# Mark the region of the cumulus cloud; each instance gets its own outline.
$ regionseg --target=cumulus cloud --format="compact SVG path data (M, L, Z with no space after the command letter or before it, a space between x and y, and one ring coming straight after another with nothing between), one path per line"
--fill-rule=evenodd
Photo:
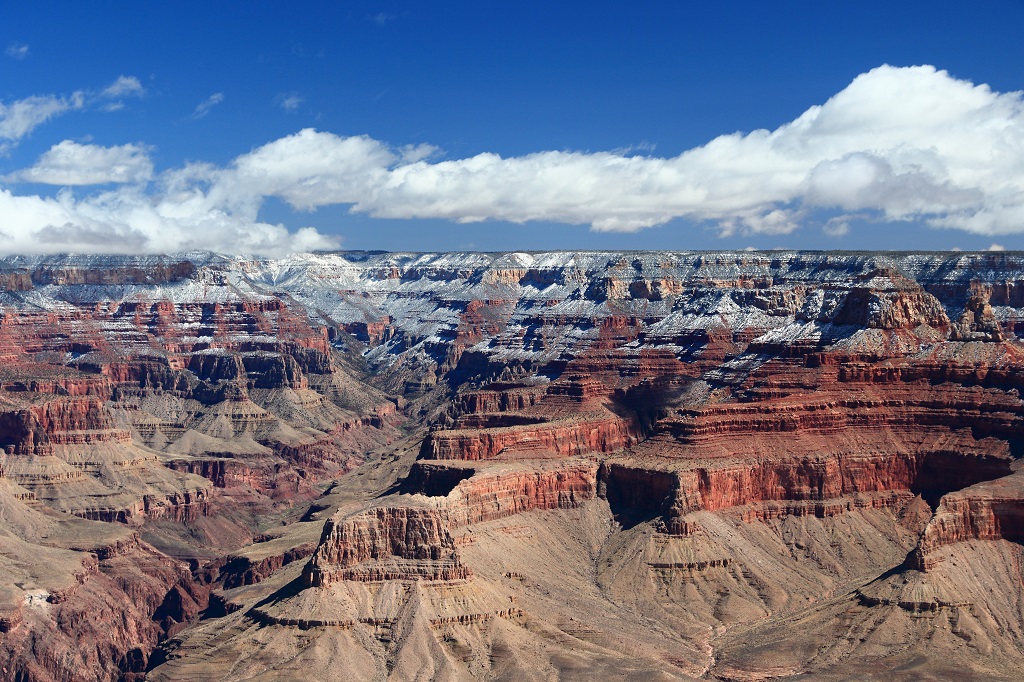
M850 229L850 221L853 216L845 215L829 218L822 227L822 231L827 235L831 237L842 237L849 233Z
M39 158L35 165L16 174L10 179L30 182L68 186L114 183L130 183L148 181L153 176L153 162L149 159L147 147L131 144L109 147L76 143L68 139L52 147Z
M994 236L1024 232L1024 94L999 93L928 66L902 68L883 66L861 75L829 100L776 129L726 135L670 158L636 154L634 149L603 152L542 151L508 159L492 152L461 159L442 159L432 145L396 147L366 136L343 136L307 129L256 148L223 167L198 162L163 172L150 183L127 184L83 199L63 190L55 199L0 193L0 225L8 250L129 248L136 252L194 248L270 254L305 248L329 248L335 243L310 228L293 233L257 219L265 198L278 197L301 211L338 203L372 216L391 218L440 218L466 223L488 220L541 221L590 225L593 230L631 232L679 219L716 226L721 234L788 234L811 224L839 238L864 221L911 221ZM18 177L80 178L103 178L102 182L141 181L153 176L144 147L128 145L107 148L61 143ZM0 113L0 134L12 140L70 103L58 97L33 104L35 116ZM199 118L224 98L219 92L195 108Z
M860 76L834 97L774 131L759 130L722 136L670 159L615 152L544 151L508 159L489 152L468 158L431 162L431 153L404 152L367 137L345 137L309 130L272 142L242 157L218 176L214 190L281 197L300 210L330 204L350 204L355 211L386 218L444 218L463 223L486 220L543 221L591 225L594 230L631 232L680 218L715 224L722 234L750 233L787 234L803 226L813 212L824 209L852 213L862 220L917 221L984 234L1005 234L1024 230L1024 106L1020 92L1002 94L953 77L930 66L902 68L883 66ZM841 236L850 225L839 220L826 226L828 233Z
M5 149L4 144L18 141L29 134L37 127L51 118L70 110L83 108L85 104L85 92L79 91L68 97L61 97L53 95L40 95L32 96L6 104L0 101L0 150Z
M0 189L0 253L168 253L196 249L222 252L279 255L292 252L336 248L339 240L322 235L309 226L291 233L285 226L263 223L250 211L236 211L215 207L196 197L153 197L137 187L125 187L79 200L68 190L63 190L55 197L17 196L7 189Z
M27 44L17 43L12 43L5 49L5 53L7 56L17 60L25 59L29 54L29 47Z
M384 144L366 136L346 137L305 129L299 133L276 140L236 159L231 168L215 175L211 196L279 196L298 209L310 209L329 204L356 204L376 192L387 183L392 171L389 167L398 160L397 154Z
M192 116L193 119L200 119L206 116L213 107L224 101L224 93L218 92L213 94L196 106Z

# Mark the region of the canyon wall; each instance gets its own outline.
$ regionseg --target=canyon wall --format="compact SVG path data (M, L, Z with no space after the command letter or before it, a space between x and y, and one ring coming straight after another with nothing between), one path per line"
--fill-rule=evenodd
M124 617L131 647L82 662L101 679L191 667L172 650L180 644L203 661L202 634L220 617L237 625L238 656L246 656L246 627L359 630L346 654L396 661L404 642L418 641L470 676L486 677L506 653L478 628L528 639L547 626L566 632L614 670L621 648L594 634L608 629L631 641L625 584L641 585L671 640L655 658L691 676L712 675L729 628L778 619L842 587L869 610L960 601L888 596L891 585L855 583L861 575L891 573L910 584L938 584L971 552L1015 557L1024 504L1019 481L1024 378L1024 258L1017 254L596 252L422 254L347 252L262 259L199 253L157 257L54 256L0 258L0 479L24 511L17 551L87 551L51 539L33 512L65 525L94 522L148 539L136 548L163 578L143 589L128 570L68 554L67 575L89 576L99 604L136 592L147 607ZM40 632L37 587L12 585L0 622L15 642ZM536 536L577 548L557 561L579 567L575 591L565 592L539 563ZM30 680L59 675L63 639L39 648L40 667L9 647L4 655ZM583 625L548 620L547 589L589 614L603 598L618 609ZM972 637L1017 662L1016 616L1003 614L1004 635L981 619ZM216 609L188 627L211 588ZM81 600L54 578L49 593ZM138 625L176 611L164 627ZM809 657L792 670L817 671ZM44 560L29 572L42 584ZM739 662L721 675L743 677ZM158 639L174 634L151 660Z

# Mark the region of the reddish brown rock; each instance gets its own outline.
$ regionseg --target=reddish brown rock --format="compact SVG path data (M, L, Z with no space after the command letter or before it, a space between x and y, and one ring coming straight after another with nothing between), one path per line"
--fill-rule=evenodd
M309 557L318 547L312 543L305 543L278 553L274 553L256 560L244 555L231 557L219 570L218 582L226 589L255 584L263 580L284 566Z
M380 507L353 515L337 515L326 523L319 546L302 573L306 584L314 587L325 586L340 580L375 581L398 580L456 580L469 578L471 572L462 563L448 529L437 509L426 506L406 506L402 507Z
M425 457L435 459L485 460L500 457L509 458L566 457L592 453L610 453L621 449L635 440L639 433L639 427L613 415L593 413L581 415L576 418L531 425L503 426L457 431L433 431L424 442L422 452Z
M575 459L552 463L537 463L514 465L505 464L481 467L479 471L466 465L451 462L419 460L413 467L403 484L403 491L445 498L443 507L450 529L457 528L536 510L576 508L586 501L596 497L599 465L594 460Z
M296 652L294 673L327 650L363 663L369 677L415 671L420 661L440 661L435 678L527 676L538 670L599 679L622 669L653 677L828 676L858 661L872 675L900 672L936 677L935 656L912 645L926 641L976 672L1019 663L1024 627L1013 588L1022 511L1013 473L1024 412L1024 353L1016 336L1024 327L1024 261L1013 254L548 254L316 254L280 259L59 257L5 260L0 285L8 293L0 319L0 433L11 500L131 526L220 585L224 617L179 634L201 678L281 669L267 652ZM63 633L36 646L45 670L59 677L59 661L138 675L156 638L178 630L200 602L187 582L151 584L118 561L156 551L121 541L72 557L46 604L72 612L77 600L124 625L95 657L74 658L61 642L79 631L33 620L34 596L0 612L0 628ZM304 515L289 506L315 498L334 477L329 493ZM263 536L268 513L288 531ZM898 619L940 613L943 625ZM961 572L978 555L1000 563ZM138 608L109 606L121 592ZM319 515L332 516L316 542ZM409 467L422 433L421 460ZM1012 605L1001 611L985 594Z
M938 560L938 549L952 544L974 540L1007 540L1018 543L1024 543L1024 475L1018 472L1000 479L980 483L946 494L939 504L934 516L927 525L918 546L909 559L910 564L922 570L933 570Z

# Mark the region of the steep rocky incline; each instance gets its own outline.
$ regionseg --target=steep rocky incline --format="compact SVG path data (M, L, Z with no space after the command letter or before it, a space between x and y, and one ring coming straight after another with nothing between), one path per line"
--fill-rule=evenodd
M192 578L187 566L164 555L140 539L140 533L122 525L85 520L56 511L39 502L33 493L13 482L4 470L0 475L0 565L5 579L0 584L0 655L5 679L81 679L85 680L142 679L151 651L164 636L175 633L206 607L209 589Z
M348 252L261 259L198 253L158 257L56 256L0 259L0 478L21 521L2 554L30 577L10 584L2 622L10 640L2 660L29 680L149 674L153 679L320 679L342 661L354 679L577 677L641 676L668 679L849 678L993 677L1024 669L1020 458L1024 412L1024 257L1016 254L595 252L422 254ZM82 661L65 655L68 640L101 637L59 614L88 603L127 628ZM149 579L143 579L99 550L54 539L76 523L110 530ZM50 573L19 556L61 554ZM147 606L118 613L119 590Z

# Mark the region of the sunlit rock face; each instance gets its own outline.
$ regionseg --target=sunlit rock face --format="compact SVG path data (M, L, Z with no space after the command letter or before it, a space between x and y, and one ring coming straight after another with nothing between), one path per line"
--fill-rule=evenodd
M343 662L353 679L381 679L423 669L434 679L517 678L554 674L604 679L625 669L658 679L850 678L995 677L1024 668L1024 599L1020 575L1024 487L1019 480L1024 374L1024 259L1013 254L611 253L406 254L347 252L262 260L197 253L157 257L14 257L0 260L0 511L11 580L0 597L1 662L20 679L248 679L254 670L271 679L322 679ZM103 615L91 621L72 615L85 609Z

